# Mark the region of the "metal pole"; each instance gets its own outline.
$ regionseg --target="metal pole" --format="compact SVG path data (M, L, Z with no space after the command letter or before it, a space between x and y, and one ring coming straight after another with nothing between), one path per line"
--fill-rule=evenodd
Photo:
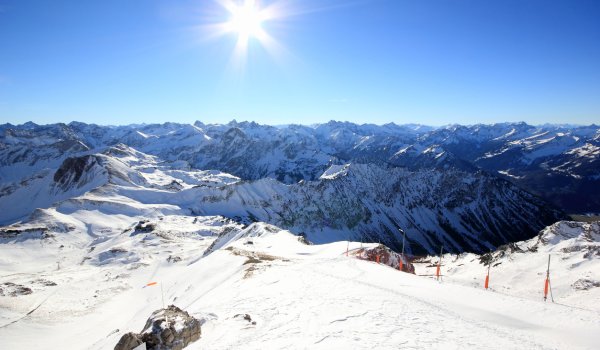
M399 229L403 235L402 244L401 259L400 266L400 270L403 271L404 261L404 256L405 238L405 233L400 227Z
M405 233L402 229L398 229L402 232L403 236L402 245L402 254L400 255L404 256L405 239Z

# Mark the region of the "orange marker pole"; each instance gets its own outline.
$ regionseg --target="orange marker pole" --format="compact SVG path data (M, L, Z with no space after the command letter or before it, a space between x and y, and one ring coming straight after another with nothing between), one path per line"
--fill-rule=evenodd
M380 256L379 255L380 254L376 255L376 261L379 265L380 261Z
M441 274L441 263L443 252L443 245L442 245L440 253L440 257L438 263L436 271L436 276L437 280L440 280Z
M548 300L547 299L547 296L549 288L549 274L550 260L550 256L549 254L548 263L547 272L547 276L545 281L544 290L544 301Z
M403 271L403 262L402 258L400 258L399 265L399 270L402 271Z
M490 270L492 259L492 255L490 251L490 256L488 264L488 269L487 274L485 280L484 286L486 290L489 288L489 282Z

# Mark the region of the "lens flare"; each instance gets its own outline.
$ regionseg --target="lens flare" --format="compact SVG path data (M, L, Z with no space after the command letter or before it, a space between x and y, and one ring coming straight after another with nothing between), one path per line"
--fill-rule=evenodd
M226 24L229 31L235 32L246 40L252 37L260 37L263 30L262 28L262 24L264 17L254 0L247 0L240 6L233 6L230 10L231 16L230 20Z

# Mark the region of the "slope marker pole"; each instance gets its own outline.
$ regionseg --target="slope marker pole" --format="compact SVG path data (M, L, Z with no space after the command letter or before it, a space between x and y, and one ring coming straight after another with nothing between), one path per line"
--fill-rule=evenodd
M548 259L547 274L544 287L544 302L545 300L546 302L549 289L550 289L551 297L552 302L554 302L553 295L551 290L550 277L549 278L550 260L551 256L550 253Z
M402 244L402 248L400 261L399 268L400 271L404 271L403 270L404 261L403 263L404 257L405 237L405 233L400 227L399 229L403 235Z
M492 254L490 250L490 256L488 264L487 274L485 280L485 286L484 284L486 291L489 287L489 281L490 271L492 260Z
M438 281L441 279L441 263L443 251L443 244L441 247L439 260L438 263L436 271L436 277Z

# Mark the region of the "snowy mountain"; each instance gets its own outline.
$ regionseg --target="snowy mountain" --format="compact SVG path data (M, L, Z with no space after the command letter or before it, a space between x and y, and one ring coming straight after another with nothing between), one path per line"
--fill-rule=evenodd
M232 123L228 125L174 124L110 127L73 123L68 125L38 126L33 124L0 127L5 136L1 145L0 232L0 335L2 348L28 349L45 344L59 344L66 349L111 349L128 334L136 340L158 319L156 335L184 331L185 324L193 325L194 337L185 349L276 348L480 348L502 349L533 348L594 349L599 339L598 295L598 225L563 222L544 228L564 216L542 199L456 155L441 145L428 145L421 140L440 130L393 125L379 126L330 123L313 127L293 126L274 128L248 123ZM443 257L441 284L431 278L432 261L412 264L403 254L401 228L406 232L406 254L433 254L443 245L448 252L486 252L501 246L493 256L491 291L481 289L482 257L471 253ZM540 300L547 253L553 254L552 283L556 304Z
M223 216L241 224L263 221L286 229L317 244L349 239L367 242L379 242L400 251L402 243L401 227L406 233L406 252L422 254L435 252L441 244L449 251L460 252L464 251L481 252L506 243L530 237L543 227L561 218L561 213L549 207L545 202L507 182L480 171L470 172L454 168L410 170L405 168L383 167L373 164L351 164L332 166L317 179L288 185L271 178L242 182L238 177L216 171L203 171L181 168L180 162L170 163L121 144L98 153L66 158L54 173L45 169L30 181L5 189L0 204L3 214L0 223L44 226L35 222L40 213L49 212L70 215L76 211L100 208L113 215L148 215ZM22 198L34 198L26 202Z
M600 212L600 196L600 127L551 125L533 126L522 123L508 123L466 126L454 125L438 128L415 125L360 125L344 122L333 122L310 126L291 125L276 127L253 123L233 121L227 124L204 124L198 121L192 125L171 123L146 125L104 126L74 122L68 124L38 125L31 123L16 126L8 124L0 125L0 180L3 186L14 184L43 169L56 169L66 157L98 152L107 147L123 144L167 162L181 162L180 166L198 169L214 169L248 180L272 178L287 184L318 179L329 166L350 163L360 163L407 168L413 170L454 168L469 172L483 170L506 179L570 212Z

